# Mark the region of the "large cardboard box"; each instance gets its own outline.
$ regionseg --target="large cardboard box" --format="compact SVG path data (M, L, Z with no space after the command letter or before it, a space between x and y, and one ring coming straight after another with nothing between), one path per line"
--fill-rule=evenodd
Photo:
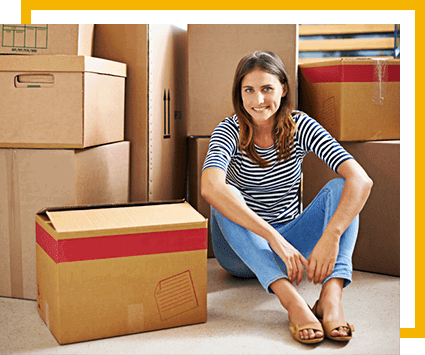
M202 169L208 150L210 138L209 136L201 137L190 136L188 139L189 152L188 157L189 162L188 166L189 168L188 199L191 205L206 218L210 218L210 204L202 197L200 187L201 189L201 177ZM211 232L209 227L208 240L208 257L211 258L215 257L212 245Z
M90 208L63 210L48 209L36 214L38 311L60 344L75 342L205 322L207 318L207 259L206 255L207 233L207 221L185 201L180 202Z
M0 126L8 128L0 131L0 147L49 148L82 148L124 140L124 96L126 69L126 64L85 56L37 56L3 55L0 59Z
M360 224L358 237L353 256L353 267L358 270L400 276L400 141L372 141L368 142L343 142L342 146L359 162L374 182L370 196L359 216ZM303 202L304 208L311 202L323 186L331 179L340 176L328 168L323 162L312 153L308 153L304 159L303 164Z
M262 24L235 24L231 25L223 24L189 24L188 29L188 121L187 134L195 136L211 135L214 128L226 117L233 114L232 95L232 89L234 74L238 63L242 57L258 50L273 51L284 61L289 79L289 85L292 97L291 102L295 110L297 106L297 71L298 49L298 25L292 24L274 24L270 25Z
M36 299L35 244L35 229L34 216L36 212L47 206L57 206L96 203L121 203L128 202L129 176L129 142L119 142L81 150L18 149L0 149L0 296L30 299Z
M148 201L178 199L186 197L186 119L187 43L187 32L179 27L168 25L111 25L101 24L95 26L94 56L127 63L128 72L126 87L125 128L125 139L131 142L131 183L130 194L131 201Z
M400 139L400 59L344 58L339 58L334 60L301 64L299 76L299 109L313 117L327 129L333 137L340 141L360 141Z
M0 53L5 54L30 54L53 55L81 55L92 56L94 24L1 24L1 38Z

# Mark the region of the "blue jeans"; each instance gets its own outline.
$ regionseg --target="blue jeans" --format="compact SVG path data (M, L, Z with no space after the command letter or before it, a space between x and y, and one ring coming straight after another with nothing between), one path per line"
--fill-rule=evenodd
M281 278L288 279L286 267L283 261L271 248L266 240L243 227L231 221L211 206L211 229L213 249L217 260L222 267L234 276L245 278L257 277L262 286L270 293L272 292L269 286L275 281ZM272 225L277 231L307 259L308 259L314 247L322 235L326 226L337 208L345 181L342 177L330 181L325 185L315 198L297 218L287 223L281 224L277 223ZM332 278L342 278L344 282L344 287L348 286L352 279L352 255L357 237L359 221L358 215L352 222L340 238L339 252L334 269L331 275L325 279L323 283ZM241 194L236 188L232 187L239 197L244 200Z

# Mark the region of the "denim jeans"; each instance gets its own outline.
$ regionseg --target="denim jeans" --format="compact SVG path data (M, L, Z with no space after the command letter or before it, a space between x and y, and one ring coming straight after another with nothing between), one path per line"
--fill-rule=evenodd
M288 278L285 264L282 260L271 248L266 240L243 227L231 221L211 206L211 229L213 249L217 260L222 267L234 276L245 278L257 277L262 286L270 293L272 292L269 286L275 281L281 278ZM277 223L272 225L277 231L307 259L308 259L314 247L322 235L326 226L337 208L345 181L342 177L330 181L324 186L315 198L299 216L290 222L282 224ZM339 251L334 269L331 275L326 278L323 283L332 278L342 278L344 282L344 287L348 286L352 279L352 256L358 232L359 219L357 215L340 238ZM233 189L242 200L244 200L240 192L232 186Z

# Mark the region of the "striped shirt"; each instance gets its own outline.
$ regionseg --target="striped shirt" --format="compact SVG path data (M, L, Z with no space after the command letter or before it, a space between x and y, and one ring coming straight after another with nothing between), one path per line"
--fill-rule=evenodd
M294 146L291 152L291 158L285 161L278 162L275 147L263 148L256 146L257 153L270 163L264 169L249 159L246 155L241 153L238 143L239 137L239 124L236 115L226 118L215 128L210 139L209 148L202 170L212 167L222 168L226 173L226 183L235 187L240 191L247 205L262 218L270 223L285 223L296 218L299 212L298 208L299 204L298 195L301 179L301 161L308 152L312 152L325 162L335 173L340 164L345 160L353 158L317 121L302 112L294 111L293 118L297 127L294 137Z

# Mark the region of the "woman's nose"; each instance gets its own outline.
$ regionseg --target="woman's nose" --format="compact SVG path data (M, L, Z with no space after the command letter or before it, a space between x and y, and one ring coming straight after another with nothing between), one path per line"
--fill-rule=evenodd
M258 104L260 104L264 103L264 95L262 93L258 93L257 96L256 100Z

